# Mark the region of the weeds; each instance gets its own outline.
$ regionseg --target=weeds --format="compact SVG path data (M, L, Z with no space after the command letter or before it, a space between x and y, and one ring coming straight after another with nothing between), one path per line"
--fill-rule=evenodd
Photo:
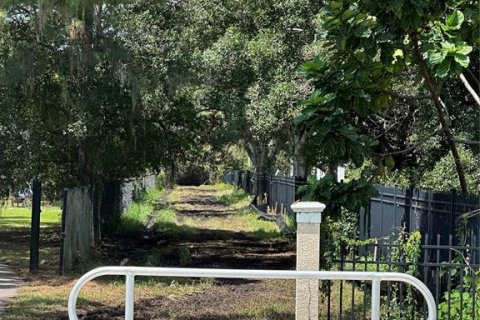
M154 212L158 203L158 199L160 198L164 191L159 189L153 189L149 191L144 193L143 193L137 197L136 201L131 204L126 213L121 216L120 225L119 225L117 233L121 234L138 233L144 229L148 219Z

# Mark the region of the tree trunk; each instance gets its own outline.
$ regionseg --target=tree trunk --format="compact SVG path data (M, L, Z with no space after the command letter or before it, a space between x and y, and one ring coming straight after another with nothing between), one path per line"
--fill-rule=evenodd
M77 168L77 181L80 186L84 186L88 185L91 181L90 182L90 177L88 161L88 157L86 151L86 147L85 142L82 140L78 142L78 146L77 151L78 149Z
M418 60L425 83L429 91L445 135L454 160L462 191L464 195L468 194L468 190L465 175L464 169L459 156L454 137L449 127L449 123L448 123L442 102L435 88L432 76L420 51L416 34L412 34L412 38L414 51L414 54Z
M173 189L176 183L176 177L177 169L174 161L172 160L170 164L170 168L168 179L168 185L169 189Z
M299 130L295 130L294 137L294 148L293 171L293 176L305 180L307 177L308 168L305 157L303 153L304 147L306 143L307 139L307 133L305 130L301 131Z
M268 147L264 143L258 142L259 143L248 142L246 145L246 149L251 161L253 165L255 177L256 189L256 198L254 201L257 205L261 204L265 200L265 195L268 191L265 187L265 178L269 173L267 157L268 153Z

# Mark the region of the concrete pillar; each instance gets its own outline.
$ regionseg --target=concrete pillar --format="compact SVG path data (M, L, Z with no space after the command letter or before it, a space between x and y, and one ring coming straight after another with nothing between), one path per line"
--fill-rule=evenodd
M297 202L291 206L292 210L296 213L297 227L297 251L296 258L297 270L308 271L318 271L320 267L320 234L321 214L325 208L325 205L319 202ZM319 280L297 280L296 285L296 320L318 320Z

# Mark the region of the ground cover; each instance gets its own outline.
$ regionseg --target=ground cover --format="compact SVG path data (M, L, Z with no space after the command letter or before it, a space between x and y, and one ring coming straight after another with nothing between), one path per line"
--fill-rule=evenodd
M127 261L127 265L234 268L293 269L295 261L293 239L282 237L275 223L262 220L247 208L251 198L225 185L194 187L179 187L170 192L155 192L147 195L124 216L122 229L118 236L106 240L93 256L79 261L78 270L67 276L57 276L58 248L59 209L44 210L45 216L42 234L55 238L43 249L48 251L49 268L42 266L39 275L27 278L27 282L20 289L20 295L2 319L9 320L43 319L66 319L66 300L73 283L84 272L98 265L117 265L122 261ZM294 319L295 281L226 281L199 279L190 280L172 279L140 279L136 281L136 319ZM92 282L83 290L79 303L79 313L82 319L123 319L123 279L113 277ZM17 227L14 212L4 211L0 218L0 225L4 225L24 239L28 239L28 213L24 214ZM8 261L19 270L24 270L28 264L28 246L26 241L23 249ZM333 289L331 310L336 311L339 303L338 290ZM363 295L357 293L354 300L361 306ZM345 290L345 305L353 299ZM11 257L16 251L10 243ZM3 236L2 245L9 241Z
M25 207L9 207L0 208L0 263L8 264L23 276L27 276L28 272L30 230L31 216L31 208ZM56 265L53 263L58 260L59 253L61 210L59 206L54 206L46 205L42 207L41 220L41 233L40 240L41 244L40 251L40 269L44 271L54 268L58 268L58 261Z

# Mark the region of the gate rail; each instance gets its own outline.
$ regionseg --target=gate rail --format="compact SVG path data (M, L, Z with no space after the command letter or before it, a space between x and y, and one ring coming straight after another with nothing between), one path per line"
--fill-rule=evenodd
M406 274L389 272L367 272L323 271L302 271L256 270L216 269L182 268L125 267L100 267L87 273L78 280L71 291L68 301L68 314L70 320L78 320L76 308L79 293L83 286L88 282L100 276L121 275L126 277L125 300L125 320L133 320L134 310L134 289L136 276L165 277L206 278L263 279L318 280L335 280L368 281L372 282L371 308L372 316L372 320L380 320L380 290L382 281L386 281L403 282L413 286L422 294L427 304L428 310L428 320L436 320L436 306L433 296L427 287L418 279Z

